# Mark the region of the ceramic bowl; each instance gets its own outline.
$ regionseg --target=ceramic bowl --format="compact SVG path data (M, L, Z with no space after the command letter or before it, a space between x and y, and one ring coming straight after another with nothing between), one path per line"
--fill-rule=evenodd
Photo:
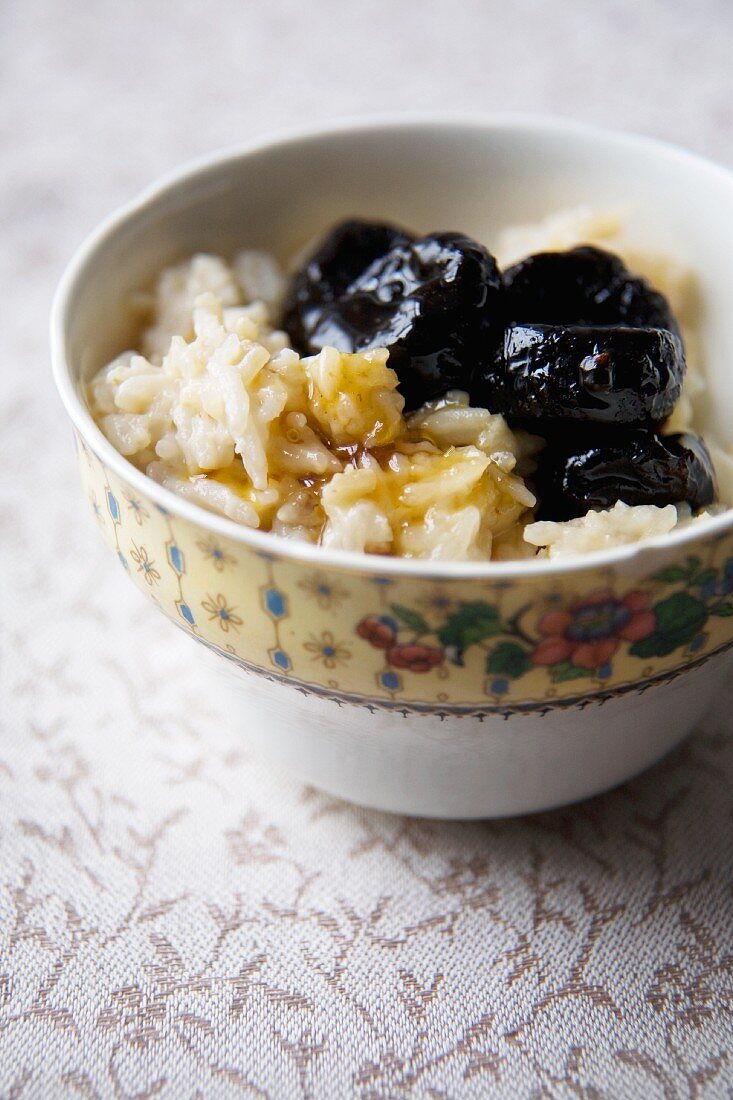
M466 818L526 812L576 800L617 784L652 763L688 732L715 696L733 638L733 522L730 512L659 540L560 564L546 562L450 564L396 560L300 545L238 526L174 496L136 470L108 444L85 407L81 383L135 338L127 297L164 267L200 249L229 254L244 246L265 247L285 257L338 218L351 214L388 218L417 228L457 228L490 243L498 228L580 203L628 208L630 230L651 246L683 255L699 276L703 342L711 393L702 410L703 428L723 444L733 444L733 389L728 380L728 350L733 344L733 174L691 155L650 141L545 119L444 120L439 118L367 122L292 134L207 158L169 176L105 222L79 249L64 277L53 310L52 339L56 381L75 430L84 492L118 564L158 608L216 658L237 698L233 712L247 738L305 780L359 804L412 814Z

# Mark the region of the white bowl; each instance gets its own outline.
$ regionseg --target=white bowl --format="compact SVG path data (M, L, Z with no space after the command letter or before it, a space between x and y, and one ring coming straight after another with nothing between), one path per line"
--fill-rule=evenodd
M628 229L641 246L682 256L699 277L702 340L710 393L700 408L703 432L721 445L733 445L733 396L727 359L733 342L733 174L694 156L654 142L554 120L513 118L379 120L291 134L206 158L171 175L106 221L80 248L64 276L53 307L52 338L55 379L77 434L82 478L109 542L134 581L180 626L204 644L235 691L244 735L309 782L369 807L433 816L476 817L534 811L587 796L622 781L652 763L687 733L711 700L728 665L733 629L726 596L733 579L733 523L730 512L655 541L566 562L464 563L419 562L321 550L237 526L178 498L148 479L114 451L91 419L80 388L97 368L135 340L127 298L168 264L201 249L230 255L242 246L265 247L285 257L336 220L350 214L387 218L418 229L459 228L490 245L500 228L580 204L626 208ZM578 625L590 607L607 616L610 660L584 673L570 658L551 667L533 661L537 643L562 611ZM366 621L383 615L403 648L417 632L417 644L441 650L440 665L425 671L416 649L410 669L390 664L389 651L369 643ZM467 646L463 664L454 663L440 632L477 612L490 632ZM643 606L655 619L645 647L623 625ZM141 546L159 579L139 565ZM417 611L428 630L415 629Z

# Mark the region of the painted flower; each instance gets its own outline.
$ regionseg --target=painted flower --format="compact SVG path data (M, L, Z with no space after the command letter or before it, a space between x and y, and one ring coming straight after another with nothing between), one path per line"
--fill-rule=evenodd
M654 613L649 608L649 594L636 590L619 599L606 589L593 593L564 610L552 610L539 621L539 631L544 636L530 656L534 664L548 666L567 662L580 669L595 670L607 663L615 653L621 640L632 642L646 637L654 631L656 624Z
M313 574L298 582L298 586L324 610L328 610L339 607L343 600L348 594L347 590L340 585L321 574Z
M90 506L97 520L101 526L104 526L104 520L100 506L95 493L91 491L88 498Z
M357 626L357 634L371 644L374 648L387 649L394 645L398 627L395 620L388 616L366 616Z
M133 542L130 556L137 566L137 571L143 575L147 584L152 586L160 581L160 573L155 566L155 561L150 559L147 550L143 547L138 547Z
M351 658L351 651L345 644L336 641L334 635L329 631L323 631L319 637L312 633L304 644L304 648L312 655L311 659L322 663L326 668L331 669L341 665L345 665Z
M206 558L210 559L215 569L219 572L223 572L225 568L236 564L236 560L233 556L223 549L213 536L209 536L205 539L197 540L196 545L202 552Z
M444 659L444 654L442 650L436 647L420 643L404 644L390 647L386 654L389 664L394 667L408 670L414 672L427 672L443 663Z
M209 621L217 621L222 630L226 633L231 629L236 631L243 623L243 619L235 613L235 607L228 605L225 596L220 593L214 597L210 595L200 603L209 616Z
M136 523L141 527L145 519L149 518L149 513L138 497L126 490L123 495L128 504L128 508L132 511Z

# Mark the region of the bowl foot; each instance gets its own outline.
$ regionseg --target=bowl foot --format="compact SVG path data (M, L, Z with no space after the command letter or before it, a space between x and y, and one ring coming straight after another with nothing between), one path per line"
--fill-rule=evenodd
M731 654L723 654L668 681L599 702L591 700L571 706L560 705L529 713L454 716L374 709L308 695L215 661L223 675L222 688L231 694L235 717L247 741L265 756L304 781L337 797L377 810L419 816L456 819L499 817L540 811L581 800L618 785L650 766L677 744L700 720L730 664Z

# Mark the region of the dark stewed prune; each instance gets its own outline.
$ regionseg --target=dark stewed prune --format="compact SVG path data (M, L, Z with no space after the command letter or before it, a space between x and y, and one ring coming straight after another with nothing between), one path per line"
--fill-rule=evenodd
M308 347L310 334L317 325L323 304L335 302L346 291L353 280L364 272L374 260L385 255L395 245L408 243L413 238L403 230L389 224L353 219L349 219L335 226L291 279L283 309L283 324L298 349Z
M670 414L679 397L685 370L684 355L680 338L668 330L651 328L562 326L543 324L514 324L506 327L503 342L491 367L486 370L475 391L477 400L491 409L517 419L532 419L539 422L534 430L541 432L544 420L585 421L638 425L661 422Z
M686 501L694 512L711 504L716 496L715 475L711 459L703 440L690 433L661 436L647 430L597 427L573 442L556 440L541 456L535 485L539 499L538 519L565 520L584 515L588 510L610 508L619 500L630 505L664 505Z
M477 364L486 361L500 341L503 325L501 310L502 280L494 259L485 248L463 234L434 233L414 241L404 235L364 266L353 257L347 279L341 277L327 297L313 285L318 269L324 267L320 255L332 256L331 237L302 272L296 274L288 293L283 320L298 352L312 355L327 345L343 351L359 351L377 347L389 348L389 366L396 370L408 411L455 388L468 389ZM359 231L350 229L359 258L369 254L377 237L374 225L367 248L359 244ZM342 229L335 251L340 254L348 235ZM383 226L385 243L395 230Z
M642 279L631 275L621 259L614 254L592 246L582 246L561 252L545 252L532 255L506 270L504 274L506 316L509 321L567 325L621 325L640 328L648 327L667 329L679 335L676 321L666 298Z

